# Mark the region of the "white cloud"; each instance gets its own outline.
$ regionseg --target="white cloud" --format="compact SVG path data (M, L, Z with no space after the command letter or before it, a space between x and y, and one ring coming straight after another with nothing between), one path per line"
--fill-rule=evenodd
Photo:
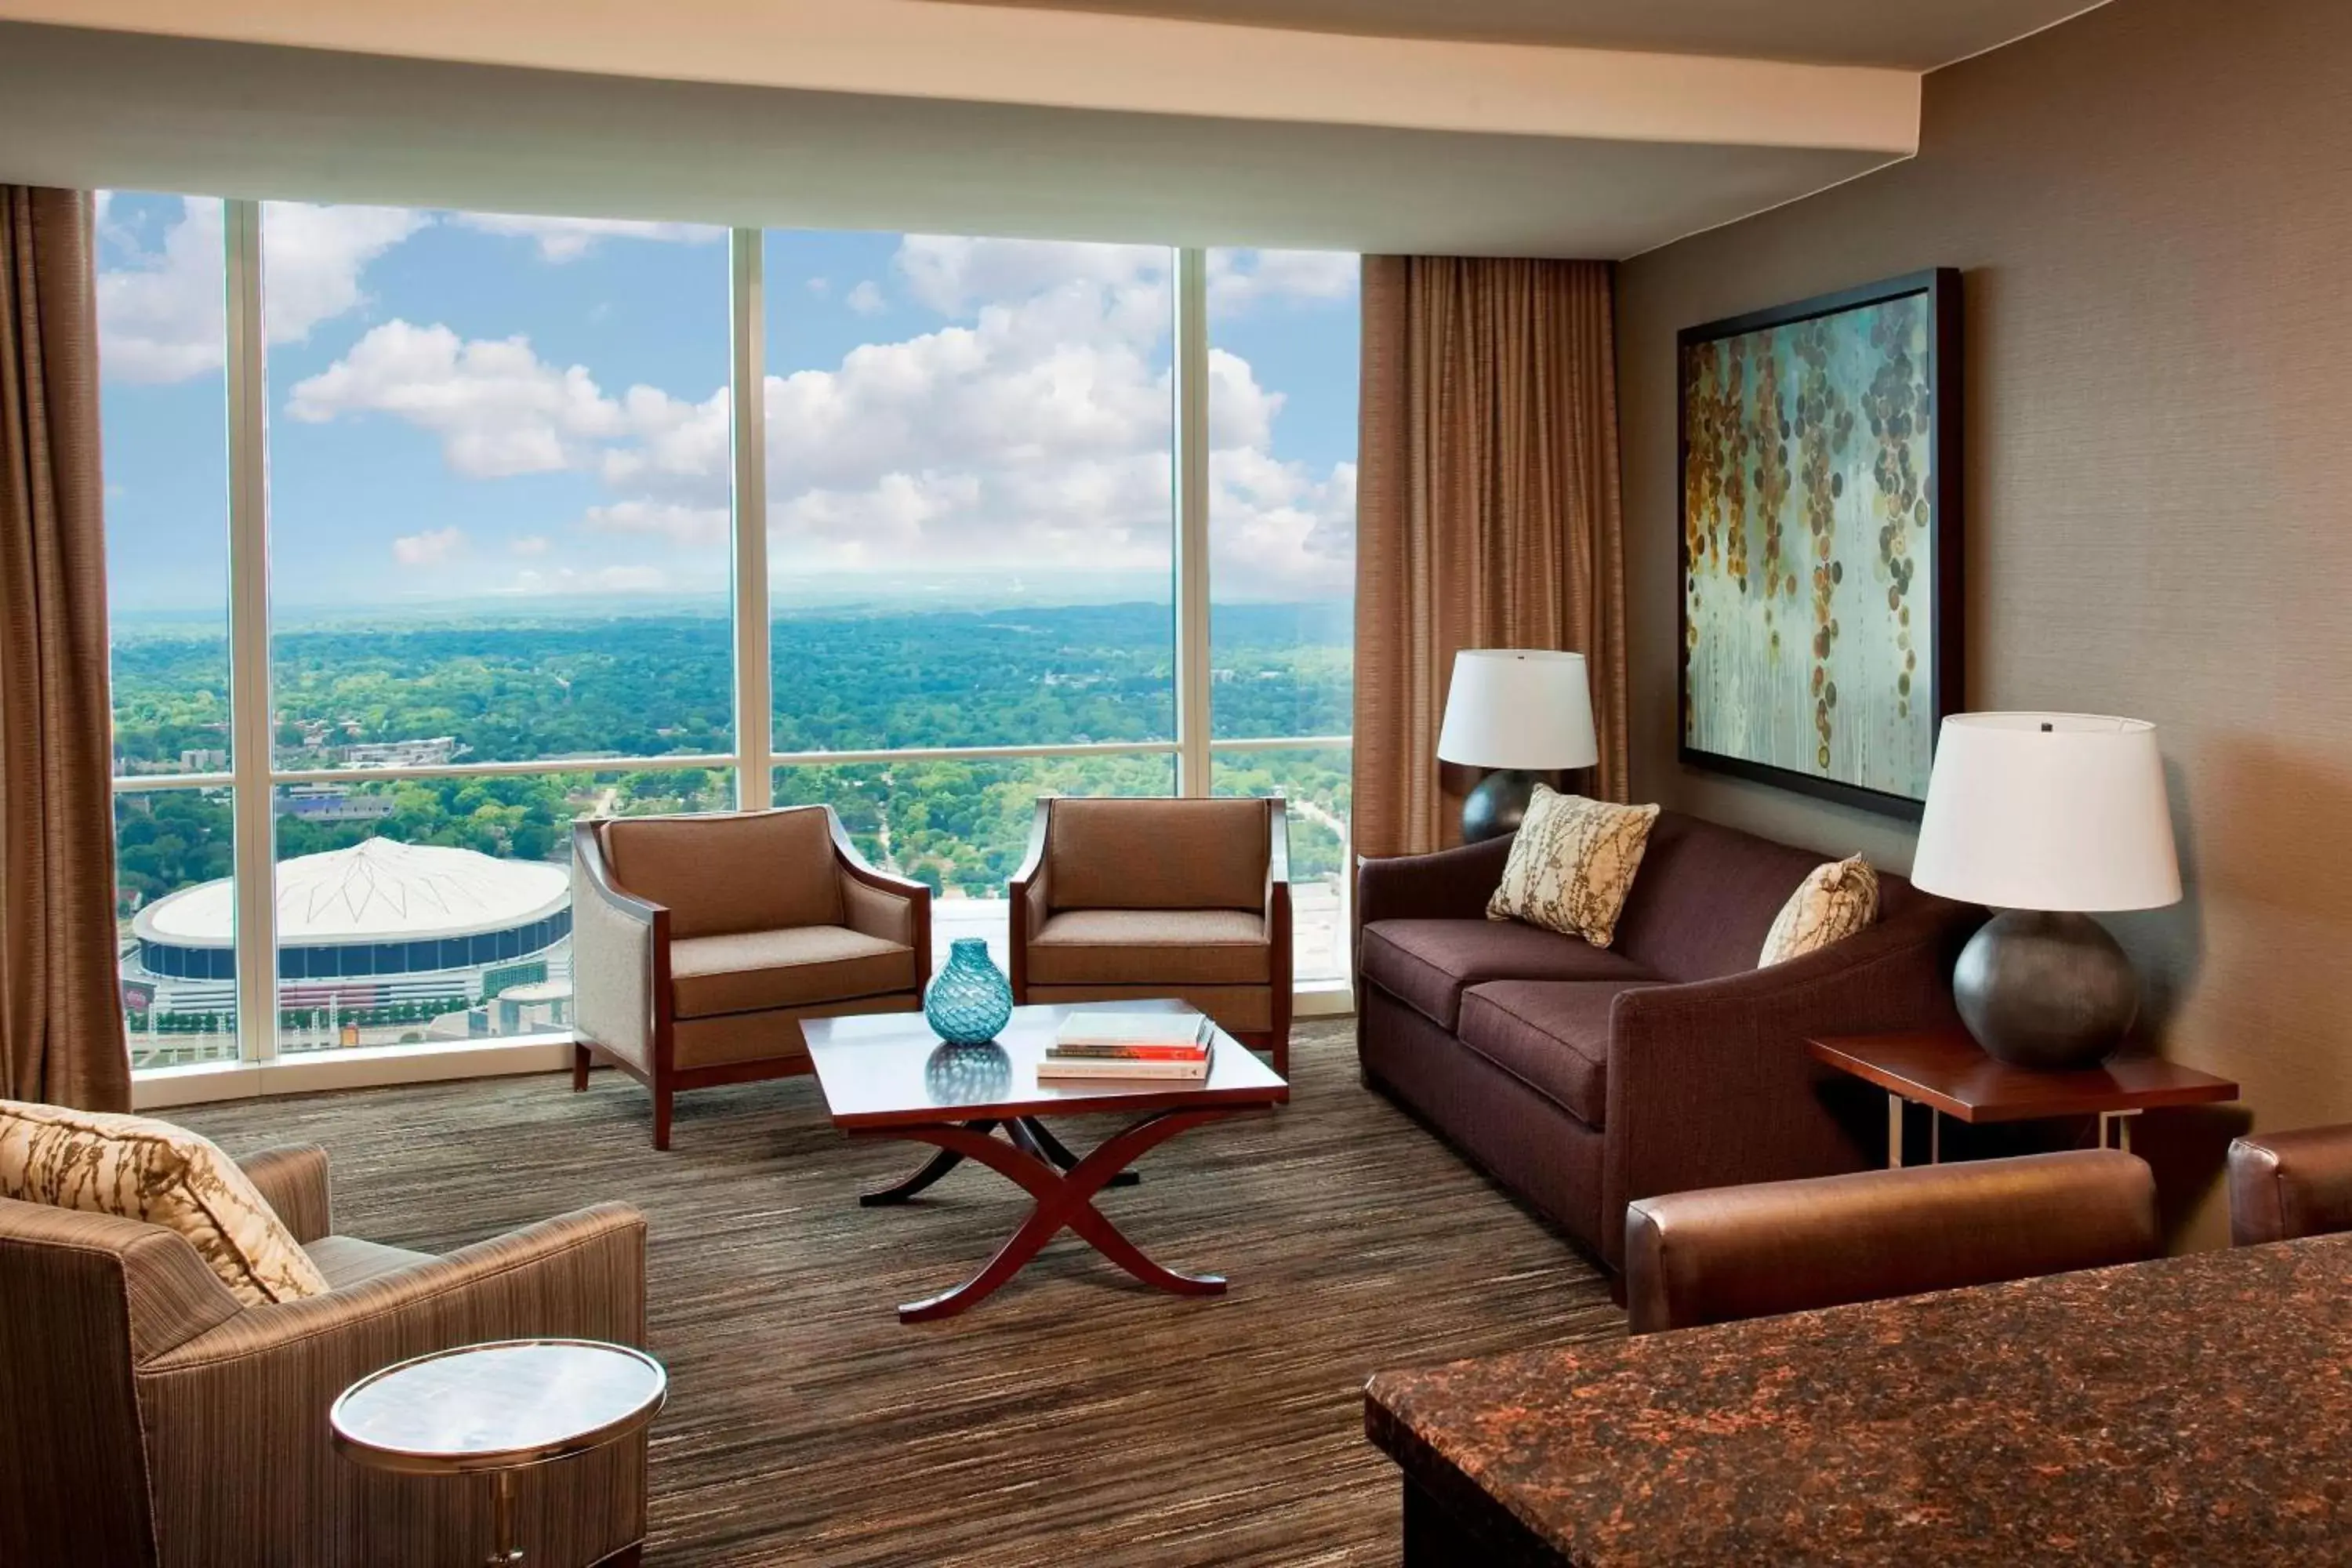
M137 383L166 383L215 372L223 363L226 343L226 275L223 250L223 205L215 199L188 198L152 249L114 218L116 204L107 201L100 215L109 247L128 258L101 271L98 282L102 362L107 376ZM389 209L269 203L264 207L265 322L269 342L301 342L321 322L357 309L366 301L361 279L367 264L432 221L424 214Z
M101 201L99 222L109 248L130 253L129 264L103 269L96 279L102 369L107 378L146 384L174 382L220 369L224 360L226 322L222 204L202 198L187 200L155 247L146 248L140 236L112 220L112 203Z
M519 571L507 592L522 595L649 593L666 591L671 584L667 574L658 567L648 565L612 565L592 569L577 569L566 566L545 572L530 567Z
M688 547L705 548L727 544L731 537L730 514L726 507L703 507L633 499L589 508L583 521L590 529L603 532L659 536Z
M514 555L527 557L537 557L546 555L551 548L552 541L547 536L541 533L516 537L508 542L509 552Z
M319 324L355 310L366 301L361 277L369 263L432 223L430 215L404 209L268 203L263 208L264 314L268 339L273 344L303 341Z
M1171 402L1166 251L908 237L895 265L909 296L950 318L932 331L851 349L835 366L767 378L771 552L779 574L886 569L983 570L1040 581L1060 574L1164 572L1171 557ZM723 567L730 529L730 397L722 387L696 401L643 384L613 393L583 366L546 363L525 338L465 341L447 327L394 321L373 327L338 363L291 389L287 414L313 422L381 413L435 433L452 468L477 479L565 471L593 478L604 490L562 547L578 565L522 568L513 593L672 591ZM1212 552L1222 595L1264 598L1346 592L1353 554L1354 470L1349 464L1315 468L1274 455L1285 395L1263 385L1242 356L1211 350ZM1338 269L1270 268L1262 258L1239 273L1254 300L1329 289ZM554 552L542 535L517 554Z
M1280 461L1261 448L1236 448L1211 454L1211 549L1213 578L1234 597L1338 595L1350 592L1353 575L1356 493L1356 466L1342 462L1319 479L1305 464Z
M371 329L340 361L293 387L286 406L292 418L316 424L362 412L391 413L441 436L446 459L457 472L477 479L555 471L580 465L597 442L625 434L627 418L620 405L604 396L583 366L559 370L539 360L525 337L464 342L446 325L419 327L399 319Z
M831 289L830 279L822 276L812 276L805 280L804 287L811 295L820 298L827 296Z
M853 311L860 315L872 315L880 313L887 309L887 303L880 286L869 279L857 283L845 298L845 304Z
M1354 300L1360 289L1360 258L1350 253L1280 250L1211 250L1207 257L1208 301L1213 318L1237 314L1263 301L1339 301Z
M603 218L573 218L520 215L467 214L455 215L452 221L467 227L492 234L532 238L543 260L559 264L580 258L605 239L625 239L667 243L709 244L725 237L724 227L682 223Z
M395 561L404 567L433 567L446 563L464 547L465 536L461 529L452 526L394 538L392 548Z
M910 235L903 237L894 263L917 301L945 316L962 318L991 303L1034 303L1059 294L1109 301L1103 318L1127 335L1167 331L1172 253L1164 247Z
M894 263L911 298L952 321L926 334L854 349L836 366L768 380L772 552L781 571L850 571L917 563L944 570L991 568L1032 574L1165 570L1171 553L1171 408L1169 252L1150 248L908 237ZM1283 395L1261 386L1242 357L1213 348L1210 355L1213 547L1223 591L1256 596L1345 592L1352 557L1353 469L1343 465L1320 473L1271 455ZM1341 263L1250 259L1228 297L1329 296L1342 276L1352 289L1353 258Z

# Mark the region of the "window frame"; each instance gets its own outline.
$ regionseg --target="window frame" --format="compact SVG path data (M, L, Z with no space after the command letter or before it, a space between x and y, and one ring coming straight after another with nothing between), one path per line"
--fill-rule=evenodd
M569 1032L521 1035L454 1046L405 1046L280 1053L274 807L281 786L362 778L372 782L546 773L554 764L543 759L382 768L280 768L271 727L267 370L263 312L260 201L225 199L231 767L223 773L118 775L116 794L205 787L231 787L238 1060L139 1070L133 1081L140 1105L168 1106L236 1096L554 1068L569 1058ZM1212 719L1207 251L1195 247L1174 249L1174 408L1175 738L1170 741L779 752L773 749L772 640L766 531L764 230L735 226L729 232L734 747L730 752L595 759L597 772L732 769L740 810L769 806L777 767L940 760L1002 760L1094 755L1172 755L1179 796L1208 796L1218 755L1300 748L1352 749L1352 735L1214 738ZM1354 1004L1345 978L1298 985L1300 1015L1344 1013ZM1349 922L1352 890L1343 878L1339 920Z

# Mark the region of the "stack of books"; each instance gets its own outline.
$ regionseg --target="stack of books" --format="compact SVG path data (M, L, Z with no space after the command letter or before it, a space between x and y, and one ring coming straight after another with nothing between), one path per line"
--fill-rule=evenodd
M1063 1023L1037 1069L1040 1083L1134 1080L1200 1082L1208 1077L1215 1026L1206 1017L1182 1014L1085 1011L1072 1013Z

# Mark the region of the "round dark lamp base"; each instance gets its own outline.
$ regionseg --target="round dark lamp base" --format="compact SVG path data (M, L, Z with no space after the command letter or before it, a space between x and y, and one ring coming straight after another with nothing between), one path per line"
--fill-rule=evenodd
M1961 952L1952 977L1956 1006L1970 1034L1994 1058L2020 1067L2053 1070L2093 1067L2120 1046L2137 1013L2137 979L2120 944L2100 924L2084 914L2011 910L1998 914L1975 934Z
M1504 769L1488 773L1464 800L1462 815L1463 838L1465 843L1475 843L1515 832L1521 825L1539 774L1528 770Z

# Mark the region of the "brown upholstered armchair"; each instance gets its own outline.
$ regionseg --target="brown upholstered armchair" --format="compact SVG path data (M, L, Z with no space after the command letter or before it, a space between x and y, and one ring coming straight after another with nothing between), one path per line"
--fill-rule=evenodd
M2244 1137L2232 1142L2226 1159L2232 1246L2245 1246L2352 1230L2352 1125L2334 1125Z
M331 1233L326 1152L310 1145L265 1151L240 1164L334 1288L326 1295L270 1305L243 1306L178 1232L140 1221L0 1198L0 1563L302 1568L478 1562L488 1543L485 1492L467 1479L397 1476L357 1465L333 1451L326 1412L343 1388L373 1370L428 1352L490 1339L567 1335L642 1346L645 1333L645 1222L633 1208L593 1206L436 1258ZM646 1530L646 1436L642 1433L585 1456L518 1474L515 1519L530 1563L566 1567L635 1561Z
M1024 1004L1174 996L1202 1010L1244 1044L1271 1052L1275 1070L1287 1077L1293 959L1286 808L1281 798L1046 798L1038 800L1027 859L1010 884L1011 979L1015 1000Z
M651 1089L655 1148L668 1148L676 1091L809 1071L800 1018L917 1009L930 972L929 889L878 871L858 855L831 806L806 806L762 812L611 819L575 823L573 838L574 1090L584 1089L592 1058L601 1056Z

